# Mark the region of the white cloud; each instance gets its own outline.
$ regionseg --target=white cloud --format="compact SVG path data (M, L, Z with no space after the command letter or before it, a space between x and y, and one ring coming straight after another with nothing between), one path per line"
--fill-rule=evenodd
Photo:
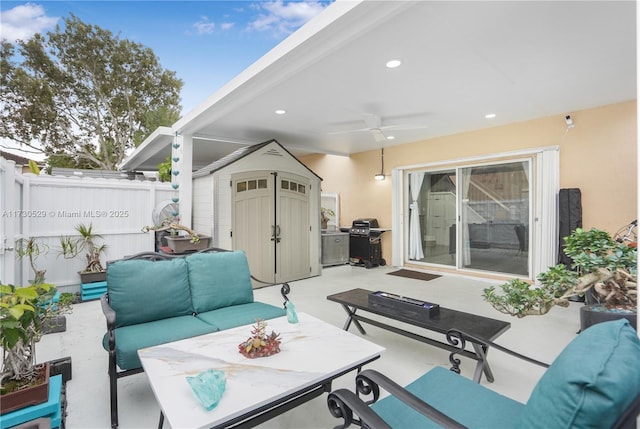
M290 2L286 3L282 0L274 0L276 1L262 2L253 5L266 12L261 14L254 20L248 24L248 29L256 31L272 31L279 36L288 34L294 31L323 10L325 6L317 1Z
M193 27L196 28L197 34L201 35L204 34L209 34L213 32L215 28L215 23L209 21L208 17L205 16L200 19L201 20L193 24Z
M27 40L37 33L40 33L52 28L57 24L59 17L52 17L46 16L43 6L29 3L24 5L20 5L8 10L0 12L0 38L12 43L18 40Z
M231 29L234 25L234 23L232 22L225 22L219 25L222 30L227 30Z

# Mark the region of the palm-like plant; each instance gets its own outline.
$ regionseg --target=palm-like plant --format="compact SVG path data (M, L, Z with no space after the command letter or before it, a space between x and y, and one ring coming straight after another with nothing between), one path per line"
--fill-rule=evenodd
M87 225L79 224L75 228L81 236L75 237L66 236L60 237L61 253L66 258L73 258L85 251L85 255L87 264L82 272L85 273L99 272L104 271L101 261L102 254L107 248L106 244L100 244L95 241L103 236L94 233L92 224Z

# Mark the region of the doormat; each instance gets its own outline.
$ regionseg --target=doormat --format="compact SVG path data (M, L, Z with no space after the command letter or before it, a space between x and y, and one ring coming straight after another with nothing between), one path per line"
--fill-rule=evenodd
M422 272L402 269L397 271L386 273L392 275L420 280L427 281L435 279L441 277L440 275L436 275Z

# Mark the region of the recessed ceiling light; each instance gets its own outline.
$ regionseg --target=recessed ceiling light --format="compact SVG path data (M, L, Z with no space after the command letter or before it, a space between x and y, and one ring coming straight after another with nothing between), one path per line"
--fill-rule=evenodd
M492 119L496 117L496 114L494 113L488 113L490 114L486 114L485 117L487 119Z
M394 60L390 60L386 63L386 67L389 68L394 68L399 67L402 63L402 61L397 59L392 59Z
M387 140L391 140L395 139L395 136L391 135L387 136L386 137Z
M275 109L275 114L280 115L282 115L286 114L286 110L282 109L277 109L276 111Z

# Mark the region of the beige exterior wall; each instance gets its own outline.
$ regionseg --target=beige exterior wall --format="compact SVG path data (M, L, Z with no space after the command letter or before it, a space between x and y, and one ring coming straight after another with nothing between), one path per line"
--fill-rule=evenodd
M301 161L323 178L322 192L337 192L340 197L340 218L346 227L354 218L375 217L383 227L391 227L391 170L396 167L420 164L548 146L560 146L560 188L580 188L582 193L583 223L584 228L598 227L613 234L621 227L637 217L637 105L636 100L570 113L575 127L568 130L563 115L550 117L436 138L414 143L385 148L385 181L375 181L373 177L381 168L379 150L354 154L348 158L330 155L313 155L300 157ZM383 236L383 257L391 262L391 232Z

